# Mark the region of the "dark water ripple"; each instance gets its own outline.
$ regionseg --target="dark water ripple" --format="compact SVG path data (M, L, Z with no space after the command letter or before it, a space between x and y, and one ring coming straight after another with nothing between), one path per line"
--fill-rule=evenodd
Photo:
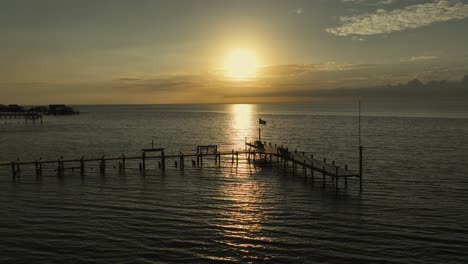
M357 182L350 182L349 190L336 193L333 187L322 188L321 182L315 182L271 168L254 168L243 162L235 169L227 160L224 168L207 167L203 169L188 168L183 174L171 165L166 173L159 172L156 163L150 163L147 176L137 174L137 163L130 163L127 175L118 175L115 163L110 165L106 176L98 176L96 167L83 178L76 172L67 174L62 180L55 177L54 166L46 167L44 177L37 180L30 169L13 181L7 168L0 169L0 263L11 263L281 263L466 263L468 259L468 191L468 175L465 170L468 166L468 119L364 117L366 167L364 193L359 195ZM140 111L98 108L92 114L79 116L75 121L51 120L42 127L11 126L1 128L0 147L9 151L1 153L0 159L49 157L86 155L95 156L135 152L149 140L143 136L164 125L165 131L158 130L157 140L176 152L190 149L197 144L224 142L221 147L242 146L244 135L255 137L256 115L244 130L235 129L239 122L229 112L165 112L149 107ZM265 113L270 130L266 136L268 140L311 151L319 157L326 156L352 165L356 163L354 117Z

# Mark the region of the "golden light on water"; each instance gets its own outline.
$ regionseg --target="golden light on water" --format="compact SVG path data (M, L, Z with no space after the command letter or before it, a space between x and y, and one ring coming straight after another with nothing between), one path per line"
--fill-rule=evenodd
M230 78L234 80L247 80L252 79L256 77L257 69L257 60L254 52L244 49L241 49L230 52L226 57L224 63L224 73L225 77Z
M252 111L253 106L250 104L236 104L232 106L232 111L234 115L234 127L238 130L246 130L250 129L251 125Z
M255 105L251 104L232 104L231 107L231 122L230 135L232 143L236 148L240 149L244 149L244 139L247 137L251 137L254 130L254 121L255 123L254 117Z

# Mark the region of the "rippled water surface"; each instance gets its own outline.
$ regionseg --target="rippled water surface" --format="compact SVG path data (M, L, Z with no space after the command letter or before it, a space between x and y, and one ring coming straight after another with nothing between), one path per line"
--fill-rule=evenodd
M186 171L181 171L169 160L167 172L160 171L156 161L149 161L146 176L139 175L137 162L129 162L126 175L119 175L117 163L109 163L106 176L98 175L98 164L90 165L85 178L75 171L67 171L63 178L55 177L54 165L45 166L43 178L35 178L34 167L23 166L21 174L13 180L9 167L0 167L0 263L215 263L219 262L266 263L466 263L468 259L468 173L468 119L424 116L414 117L395 117L368 112L362 119L362 128L365 162L364 191L360 195L357 182L350 181L348 189L323 188L320 181L313 182L309 171L307 178L273 167L250 166L242 157L237 167L226 157L221 168L217 168L212 161L206 161L205 168L193 168L187 159ZM45 117L43 126L14 121L0 124L0 161L69 158L129 155L140 155L140 148L150 147L152 139L155 145L165 147L168 154L194 151L197 145L216 144L223 150L243 149L245 137L252 139L258 135L258 116L268 122L262 133L264 140L283 145L348 165L355 170L357 166L357 118L348 112L329 109L316 110L303 107L256 105L206 105L200 106L78 106L83 115L67 117Z

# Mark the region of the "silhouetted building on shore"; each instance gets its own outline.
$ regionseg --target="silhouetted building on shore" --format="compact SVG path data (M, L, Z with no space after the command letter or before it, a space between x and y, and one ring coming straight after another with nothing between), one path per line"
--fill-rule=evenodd
M72 108L62 104L51 104L53 105L49 105L49 111L45 114L54 115L71 115L80 114Z

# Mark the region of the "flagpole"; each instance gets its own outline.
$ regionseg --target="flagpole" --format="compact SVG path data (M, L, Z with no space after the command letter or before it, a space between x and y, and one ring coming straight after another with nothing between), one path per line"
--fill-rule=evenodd
M258 141L261 142L261 127L260 126L262 125L259 124L259 132Z

